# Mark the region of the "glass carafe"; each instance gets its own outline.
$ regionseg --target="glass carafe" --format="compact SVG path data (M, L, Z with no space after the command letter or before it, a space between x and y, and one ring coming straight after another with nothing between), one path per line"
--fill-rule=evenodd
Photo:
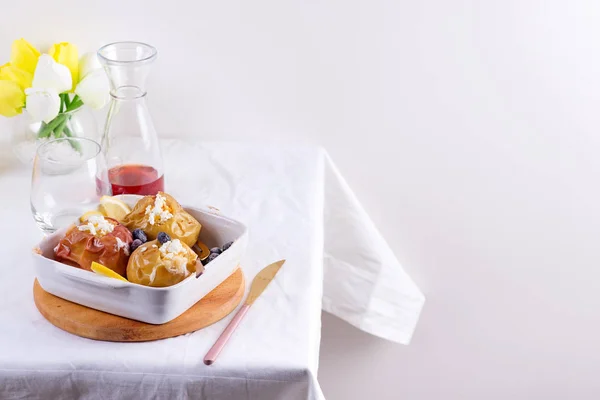
M113 195L122 194L131 194L150 195L164 190L164 180L163 163L157 134L146 105L146 79L151 65L156 58L157 52L155 48L147 44L135 42L119 42L106 45L99 49L98 56L108 75L111 85L111 102L105 125L102 141L102 147L109 170L109 179L111 183Z

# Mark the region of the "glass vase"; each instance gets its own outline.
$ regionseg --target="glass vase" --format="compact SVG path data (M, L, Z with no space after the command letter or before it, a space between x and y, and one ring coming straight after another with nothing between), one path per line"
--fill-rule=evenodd
M14 153L21 162L25 164L31 164L36 154L36 151L39 146L51 140L66 137L75 137L91 139L95 141L99 141L98 127L92 111L86 105L64 114L66 114L64 127L55 131L49 131L43 128L47 125L43 122L33 122L26 110L21 114L10 119L10 128L12 132L11 146Z

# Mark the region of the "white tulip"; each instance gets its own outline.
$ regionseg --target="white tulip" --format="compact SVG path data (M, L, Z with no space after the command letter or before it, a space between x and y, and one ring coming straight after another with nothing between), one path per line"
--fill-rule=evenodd
M72 85L72 79L70 70L65 66L56 62L52 57L46 54L42 54L39 58L34 74L32 85L33 88L55 89L57 93L62 93L71 89Z
M59 113L61 101L59 96L56 90L52 88L44 89L46 88L30 88L25 89L26 99L26 109L35 122L43 121L48 123L56 117Z
M83 80L81 80L75 89L75 93L80 97L84 104L89 106L95 109L99 109L105 106L109 100L109 93L110 89L109 82L104 70L101 69L90 72Z
M102 65L101 65L95 52L90 52L83 54L79 61L79 81L81 81L90 73L98 69L102 69Z

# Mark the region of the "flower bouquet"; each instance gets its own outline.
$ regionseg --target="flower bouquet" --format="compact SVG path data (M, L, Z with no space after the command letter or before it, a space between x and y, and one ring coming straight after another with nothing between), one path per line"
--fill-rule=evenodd
M77 114L84 104L96 110L104 107L109 99L109 81L97 58L96 53L87 53L79 58L78 49L74 44L64 42L53 45L46 54L42 54L32 45L22 38L13 42L9 62L0 67L0 115L19 118L20 113L27 114L26 120L20 120L13 139L13 146L16 152L24 142L30 142L27 151L32 154L18 155L21 160L32 159L36 148L40 141L63 137L82 136L93 136L83 129L81 122L77 120ZM96 130L94 122L88 130ZM23 134L23 126L27 127L27 134Z

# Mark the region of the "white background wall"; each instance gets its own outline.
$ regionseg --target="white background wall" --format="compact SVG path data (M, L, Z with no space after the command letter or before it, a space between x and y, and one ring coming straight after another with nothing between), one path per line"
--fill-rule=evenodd
M150 104L160 135L208 139L264 139L309 141L324 144L428 300L411 346L405 347L371 337L330 316L324 315L320 381L328 399L597 399L600 395L600 198L598 178L600 170L600 2L590 1L333 0L317 1L130 1L74 2L31 0L3 2L0 11L0 60L7 60L10 41L22 36L42 46L61 40L76 41L82 49L93 49L106 42L131 39L153 43L160 51L150 85Z

